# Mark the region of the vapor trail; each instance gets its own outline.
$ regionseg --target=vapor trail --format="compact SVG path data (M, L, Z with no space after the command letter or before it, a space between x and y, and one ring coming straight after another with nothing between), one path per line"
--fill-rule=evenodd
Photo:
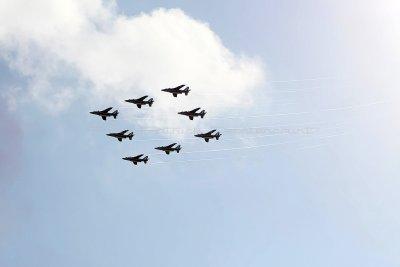
M296 149L299 150L303 150L315 148L320 147L326 146L329 144L327 143L324 143L320 144L312 145L308 146L304 146Z
M269 82L271 83L283 83L300 82L311 81L328 80L337 80L337 78L333 77L325 76L327 77L319 77L307 78L301 79L283 80L273 80Z
M284 113L267 114L253 115L234 116L218 117L205 117L209 120L222 119L228 119L249 118L270 117L288 116L293 115L303 115L316 113L321 112L338 111L343 110L347 110L363 108L377 105L390 103L390 101L378 101L370 103L355 105L338 107L334 108L329 108L311 111L294 112ZM149 117L131 117L129 118L142 119L149 119Z
M269 134L254 136L238 137L226 138L222 138L221 141L241 140L254 139L267 137L272 136L278 136L292 134L289 132L286 132L282 133ZM153 141L171 141L175 139L173 138L158 138L154 139L135 139L134 141L140 142ZM339 123L334 126L322 128L325 129L338 129L342 128L345 123ZM186 137L179 139L180 140L201 140L201 138L195 137ZM258 129L269 128L267 127L252 127L248 128L230 128L233 129ZM307 126L307 123L306 125L301 125L303 126ZM313 124L308 124L308 125L312 125Z
M206 150L190 151L186 152L182 152L180 153L184 154L201 153L214 152L231 151L238 150L252 149L269 147L273 146L289 144L303 142L305 138L303 140L299 141L290 141L275 143L268 144L264 145L250 146L241 147L229 148L222 149ZM322 139L322 140L331 138L345 135L347 133L340 133L342 134L338 134L321 137L317 138L318 139ZM311 138L315 138L316 137L311 137ZM310 138L306 138L309 139L311 139Z
M184 154L203 153L217 152L230 151L241 150L252 149L263 148L282 145L297 143L301 143L301 142L315 138L316 137L311 137L307 138L303 138L302 140L290 141L281 142L262 145L251 146L247 146L230 148L218 149L206 150L188 151L184 151L180 152L180 154ZM327 135L329 136L317 137L316 139L322 140L346 135L348 133L339 133L341 134ZM157 153L153 154L149 154L149 156L159 155L163 155L165 153Z
M276 124L264 126L246 127L240 127L234 128L230 127L222 128L218 128L218 130L231 130L252 129L257 129L273 127L282 127L301 126L314 125L323 124L327 124L330 122L311 122L307 123L303 123L285 124ZM177 130L194 131L207 131L206 129L194 128L146 128L142 129L138 129L134 131L173 131Z
M254 136L242 137L237 137L226 139L227 138L220 139L223 141L237 140L237 139L241 140L254 139L267 137L272 136L290 135L292 133L288 132L286 132L284 133L269 134L263 135ZM342 126L336 125L338 126L334 126L325 128L326 129L340 129L344 127Z
M158 162L150 163L150 165L162 164L173 163L183 163L192 162L203 161L207 161L220 160L228 158L229 157L218 157L214 158L206 158L202 159L186 160L169 161L162 161Z
M196 162L207 161L222 160L231 158L233 157L215 157L213 158L209 158L197 159L187 160L167 161L163 161L151 163L149 164L152 165L164 164L173 163L185 163ZM209 152L220 151L226 151L240 149L245 149L258 148L262 147L262 148L280 145L299 142L297 141L293 141L295 142L284 142L265 145L260 146L256 146L236 148L220 150L197 151L187 152L185 153ZM325 143L323 144L314 145L310 146L306 146L298 149L306 149L324 146L328 145ZM347 133L342 133L342 134L327 136L319 138L320 139L326 139L344 135ZM245 158L250 156L242 156L238 158Z
M311 114L321 112L337 111L344 110L349 110L363 108L376 105L389 103L389 101L379 101L375 102L364 104L348 106L339 107L335 108L329 108L312 111L295 112L287 113L264 114L258 115L237 116L223 117L213 117L207 119L230 119L245 118L249 118L268 117L281 116L300 115Z

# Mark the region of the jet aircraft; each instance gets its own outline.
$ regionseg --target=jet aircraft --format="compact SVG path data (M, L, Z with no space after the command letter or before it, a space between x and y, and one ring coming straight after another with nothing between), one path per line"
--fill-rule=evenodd
M195 137L199 137L204 139L207 142L209 142L209 140L215 138L217 140L219 140L219 138L221 135L221 133L215 131L217 130L212 130L206 133L202 133L194 135ZM215 132L217 133L213 134Z
M137 99L129 99L124 101L126 102L136 104L138 108L140 108L145 105L149 105L149 107L151 107L154 101L153 98L151 98L147 100L144 100L148 97L147 95L142 97L141 97Z
M130 130L126 130L116 133L110 133L105 135L116 138L117 138L121 143L122 139L129 138L129 140L133 140L132 139L134 135L133 132L127 134L127 132Z
M103 120L106 120L107 117L114 117L114 119L116 119L118 114L119 114L118 110L113 111L115 112L110 112L112 108L113 107L109 107L109 108L99 111L93 111L89 113L92 114L102 117Z
M168 88L160 90L166 92L173 94L172 95L175 97L177 97L178 94L185 94L187 96L190 91L189 87L187 85L186 88L182 89L186 85L182 85L172 88Z
M193 120L194 117L196 117L200 116L201 118L205 118L204 117L206 113L206 112L207 111L203 110L197 113L201 108L198 108L194 109L190 111L186 111L178 112L178 114L186 116L188 116L190 120Z
M175 147L173 147L177 144L175 143L165 146L156 147L155 149L158 150L164 151L167 155L171 154L169 153L175 151L178 153L179 153L181 149L181 146L179 145Z
M148 160L148 156L146 156L143 158L141 157L145 154L141 154L136 156L130 157L125 157L121 159L125 160L130 161L135 165L136 165L140 162L144 162L146 165Z

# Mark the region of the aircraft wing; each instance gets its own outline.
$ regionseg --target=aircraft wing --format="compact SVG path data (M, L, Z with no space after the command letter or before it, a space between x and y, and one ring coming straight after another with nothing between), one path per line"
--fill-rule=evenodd
M148 97L147 95L142 97L141 97L135 100L141 101Z
M200 107L198 108L196 108L190 111L190 112L194 113L201 109Z
M140 159L140 157L141 157L145 154L142 154L138 155L134 157L132 158L136 160Z
M101 111L104 112L109 112L112 108L113 107L108 107L110 108L107 108Z
M210 134L214 133L216 130L215 128L214 130L212 130L206 133L207 135Z
M168 148L172 148L175 144L176 146L176 143L172 143L174 144L171 144L165 147L167 147Z
M130 130L125 130L121 132L120 133L120 134L124 134Z
M186 85L182 85L178 86L172 89L174 89L178 90L184 87Z

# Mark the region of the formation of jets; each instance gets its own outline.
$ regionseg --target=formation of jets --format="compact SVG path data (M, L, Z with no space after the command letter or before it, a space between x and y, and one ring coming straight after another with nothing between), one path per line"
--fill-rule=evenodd
M146 96L148 95L135 99L128 99L124 101L136 105L139 109L143 106L148 105L150 108L154 102L153 98L146 99L150 96ZM104 121L109 117L114 117L115 120L119 114L118 110L112 111L113 107L110 107L103 110L90 112L90 114L100 116ZM180 94L188 95L190 91L189 87L185 85L181 85L176 87L163 89L161 91L169 93L176 97ZM204 118L207 112L199 107L189 111L183 111L177 113L180 115L188 116L191 121L196 117ZM124 139L132 140L135 134L131 131L127 130L124 130L120 132L116 132L105 134L108 136L115 138L120 142ZM173 152L179 153L182 149L180 145L176 143L173 143L168 145L155 147L154 149L159 150L164 152L168 155ZM195 137L203 138L207 143L211 139L219 140L221 133L217 132L217 130L212 130L205 133L194 134ZM136 165L141 162L147 164L149 157L143 154L139 154L141 155L121 158L131 162Z

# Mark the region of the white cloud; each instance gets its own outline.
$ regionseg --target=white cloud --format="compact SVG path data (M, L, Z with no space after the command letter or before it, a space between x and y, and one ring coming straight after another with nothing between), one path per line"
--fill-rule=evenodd
M241 55L236 55L227 49L215 33L204 23L187 16L181 9L158 9L148 14L144 13L133 17L116 14L113 3L103 3L97 0L65 0L61 1L43 0L7 0L0 3L0 42L2 53L12 68L27 76L29 93L35 101L54 111L63 109L77 96L86 96L91 106L119 105L122 99L136 97L148 94L156 99L154 106L148 113L152 119L143 121L147 126L173 127L181 126L182 119L175 114L177 110L194 108L198 106L204 107L210 114L217 115L233 108L250 106L253 101L254 92L264 83L264 71L261 61ZM159 91L163 88L181 84L189 84L194 94L176 99Z

